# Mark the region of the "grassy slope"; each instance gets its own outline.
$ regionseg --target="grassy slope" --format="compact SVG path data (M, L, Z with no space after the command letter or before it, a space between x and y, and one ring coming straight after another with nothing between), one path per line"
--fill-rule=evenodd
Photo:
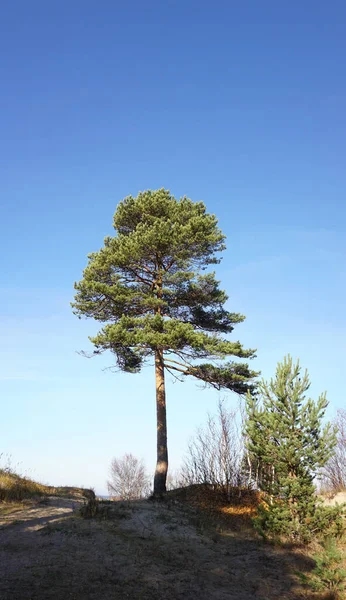
M0 506L9 503L16 503L34 499L46 496L63 496L67 497L78 496L82 496L88 498L94 494L90 490L84 490L80 488L64 487L58 487L48 486L34 481L28 477L24 477L13 472L9 469L0 469Z

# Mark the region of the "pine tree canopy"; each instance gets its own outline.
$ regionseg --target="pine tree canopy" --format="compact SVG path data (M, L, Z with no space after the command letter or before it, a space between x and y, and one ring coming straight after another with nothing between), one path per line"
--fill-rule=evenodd
M243 394L254 387L253 378L258 374L251 370L246 362L237 362L226 358L247 359L254 357L254 350L245 350L239 341L230 341L226 335L233 332L234 326L244 320L244 315L228 312L224 307L228 295L220 289L214 273L205 269L220 262L217 254L225 249L225 237L218 227L216 216L207 213L204 204L184 197L177 201L166 189L139 193L137 197L128 196L118 205L114 217L115 236L106 238L102 249L89 255L89 260L81 281L75 284L76 293L73 309L78 316L91 317L104 324L96 336L90 338L98 353L109 350L114 354L116 364L121 370L132 373L139 372L144 362L158 350L162 352L165 369L179 377L190 375L219 389L224 388Z

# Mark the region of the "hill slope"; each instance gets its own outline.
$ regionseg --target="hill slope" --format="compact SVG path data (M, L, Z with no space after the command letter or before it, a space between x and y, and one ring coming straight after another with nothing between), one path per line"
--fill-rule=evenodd
M315 563L301 550L278 548L263 544L246 525L231 527L216 525L206 512L192 502L185 503L178 492L162 504L148 501L101 503L98 518L82 519L77 511L84 499L76 493L72 498L51 496L23 508L19 508L0 517L0 600L119 600L127 598L146 600L208 600L212 598L218 600L272 600L277 599L290 600L322 598L300 589L295 571L309 572Z

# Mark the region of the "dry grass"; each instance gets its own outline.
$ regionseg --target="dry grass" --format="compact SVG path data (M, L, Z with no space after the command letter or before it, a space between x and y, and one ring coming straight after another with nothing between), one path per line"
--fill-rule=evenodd
M26 477L23 477L14 473L7 469L0 469L0 502L20 502L25 499L29 499L41 496L49 493L49 488Z
M49 486L36 482L28 477L17 474L8 468L0 469L0 507L4 510L4 504L13 503L20 503L24 501L33 500L48 496L71 497L75 496L87 498L93 497L94 493L90 490L85 490L80 488L66 487L57 487Z
M238 530L251 527L251 520L257 513L258 506L263 500L260 493L254 490L235 488L230 488L228 495L222 490L209 485L193 485L188 487L178 489L168 493L168 498L189 505L197 510L200 515L204 516L206 522L211 522L213 526L218 525L223 529Z

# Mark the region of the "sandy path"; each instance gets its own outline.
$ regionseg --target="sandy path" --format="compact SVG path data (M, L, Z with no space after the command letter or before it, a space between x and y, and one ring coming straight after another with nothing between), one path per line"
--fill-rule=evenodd
M13 538L15 537L15 532L23 530L23 524L28 525L24 530L31 531L38 530L50 523L72 514L78 507L82 501L75 499L71 499L59 498L52 496L41 503L35 504L31 507L16 511L7 515L0 516L0 528L6 533L2 535L2 539L6 538L6 534ZM12 526L8 530L6 526Z

